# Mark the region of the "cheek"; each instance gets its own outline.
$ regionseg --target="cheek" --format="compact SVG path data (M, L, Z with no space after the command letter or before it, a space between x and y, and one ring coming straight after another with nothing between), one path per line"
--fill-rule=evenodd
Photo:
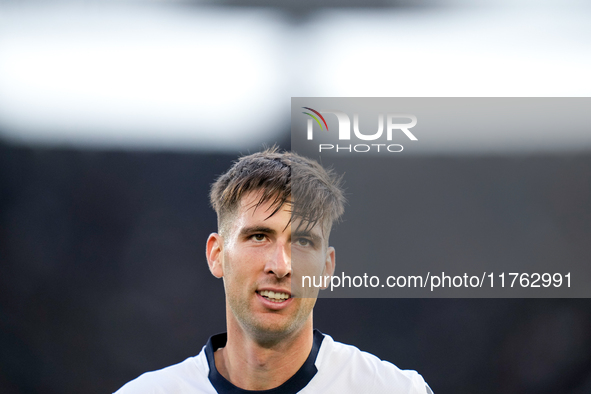
M238 277L239 278L244 278L263 271L264 267L265 255L263 248L246 248L234 248L227 250L224 256L224 274Z
M302 275L319 275L323 273L325 266L325 255L320 252L309 253L298 251L294 248L292 252L292 268L294 272Z

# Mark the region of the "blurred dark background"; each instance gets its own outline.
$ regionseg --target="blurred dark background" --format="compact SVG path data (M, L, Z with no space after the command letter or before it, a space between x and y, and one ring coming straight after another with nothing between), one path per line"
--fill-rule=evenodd
M174 364L198 353L209 336L225 329L223 285L208 272L204 254L206 236L216 229L215 213L208 206L208 185L240 155L274 143L289 150L290 97L531 97L591 96L590 5L580 1L479 0L373 1L164 1L34 1L0 0L0 394L110 393L141 373ZM591 302L586 299L319 299L316 307L315 326L336 340L353 344L403 368L418 370L437 394L482 393L591 394ZM539 196L534 212L550 210L544 221L563 246L575 245L577 256L589 256L590 250L580 238L589 235L591 219L591 132L563 128L548 136L530 130L510 155L486 147L503 136L480 135L476 129L426 156L405 156L396 163L419 171L424 184L415 178L416 172L398 170L401 184L396 196L418 220L436 217L453 203L461 216L457 220L485 227L490 219L477 216L479 206L496 207L504 218L527 210L528 196ZM438 247L443 259L474 258L465 246L483 239L456 239L448 245L441 237L453 223L430 221L433 226L422 239L425 248ZM499 219L489 231L492 245L505 224ZM530 217L522 231L540 231ZM449 196L464 195L465 211ZM440 195L439 204L422 209Z
M225 330L223 287L209 272L203 255L206 236L216 228L215 214L208 206L208 184L237 157L227 154L102 151L24 147L0 144L0 393L109 393L141 373L173 364L198 353L210 335ZM351 343L405 368L419 370L436 393L591 393L591 303L585 299L319 299L315 314L315 326L340 341ZM591 201L591 155L578 155L569 157L546 157L537 164L557 169L527 183L563 204L571 204L573 199ZM512 158L430 158L408 158L407 166L419 162L425 173L438 173L449 167L462 180L461 167L468 172L506 166L518 171ZM480 183L459 182L478 197L469 203L477 206L496 195L472 192L483 187ZM488 190L504 190L503 177L489 177L485 183ZM548 187L558 183L573 193L559 193ZM401 198L413 194L412 189L400 188ZM574 168L584 173L569 179ZM424 239L425 245L435 244L438 239ZM461 254L450 244L450 253ZM458 181L446 183L455 188ZM431 190L445 195L446 190Z

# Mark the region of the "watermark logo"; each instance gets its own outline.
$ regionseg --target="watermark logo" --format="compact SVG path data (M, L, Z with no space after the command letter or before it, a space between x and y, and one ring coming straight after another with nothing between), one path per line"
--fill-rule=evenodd
M392 141L396 131L400 131L413 142L418 140L414 134L409 130L417 125L417 116L410 114L378 114L378 129L375 133L367 134L361 132L359 124L359 114L353 113L353 133L356 139L363 141L375 141L381 138L383 140L384 129L386 130L386 141ZM338 141L349 141L352 139L350 118L347 114L339 110L322 110L318 111L309 107L301 107L311 112L302 112L310 117L307 122L307 140L314 140L314 120L319 125L320 129L328 131L328 124L322 114L331 114L335 115L338 122ZM362 153L372 151L381 152L402 152L403 146L399 144L357 144L353 145L333 144L321 143L319 146L319 152L332 150L336 152L343 151ZM384 128L384 119L386 120Z
M321 119L326 127L327 132L328 130L328 126L325 119L324 118L321 114L321 113L311 108L307 107L301 107L303 108L313 112ZM308 140L312 139L313 130L313 126L312 121L310 118L308 121ZM322 130L322 125L316 116L313 115L307 112L302 112L307 115L308 115L316 121Z

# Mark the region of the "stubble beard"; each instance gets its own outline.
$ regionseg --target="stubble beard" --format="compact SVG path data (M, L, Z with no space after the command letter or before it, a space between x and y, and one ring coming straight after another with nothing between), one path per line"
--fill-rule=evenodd
M293 312L287 315L285 311L275 311L269 310L261 316L261 313L256 314L252 312L253 297L257 297L252 289L252 297L244 297L239 294L235 294L226 288L227 307L233 316L228 316L228 320L233 317L243 330L247 333L260 344L266 346L272 346L299 331L304 327L308 319L311 319L312 311L316 300L303 298L296 299L292 300L299 305L292 305Z

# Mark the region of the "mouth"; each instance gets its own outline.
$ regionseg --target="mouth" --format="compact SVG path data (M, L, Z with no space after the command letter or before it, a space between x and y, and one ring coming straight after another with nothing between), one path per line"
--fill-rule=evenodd
M271 301L272 302L279 303L283 302L288 299L291 298L291 295L287 293L283 292L276 292L269 290L260 290L262 291L257 291L258 294L267 300Z

